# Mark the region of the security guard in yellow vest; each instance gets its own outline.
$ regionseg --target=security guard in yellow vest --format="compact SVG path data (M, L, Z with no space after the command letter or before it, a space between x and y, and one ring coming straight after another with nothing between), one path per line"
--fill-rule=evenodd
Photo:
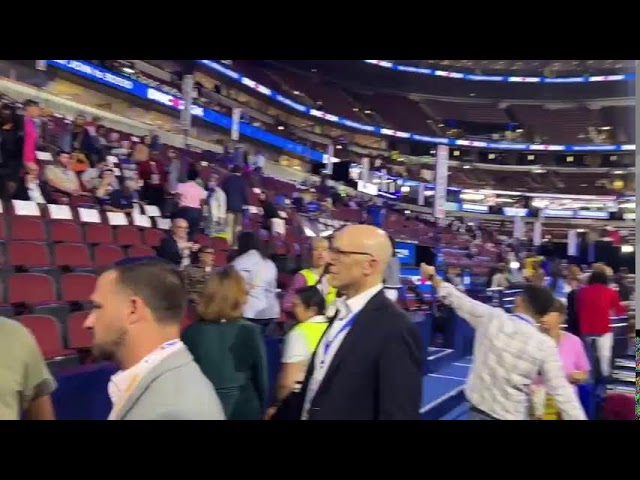
M296 289L293 304L293 311L298 323L288 334L285 340L281 362L281 366L276 393L276 398L266 413L265 418L270 418L280 405L282 401L286 398L303 382L308 365L328 325L328 320L325 315L325 300L322 294L316 286L312 285Z
M327 264L327 254L329 246L328 239L321 237L314 237L312 241L311 264L310 268L299 271L293 278L286 291L282 301L282 311L286 313L288 318L292 320L294 316L293 309L293 302L296 290L303 286L317 286L320 291L324 296L327 310L335 303L337 293L335 288L330 287L325 279L321 278Z

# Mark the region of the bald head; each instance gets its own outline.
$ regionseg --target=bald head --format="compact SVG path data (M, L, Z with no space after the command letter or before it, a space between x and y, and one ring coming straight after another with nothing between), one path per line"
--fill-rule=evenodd
M382 283L385 269L392 255L392 247L389 238L385 232L375 227L367 225L349 225L338 232L333 239L330 258L329 280L332 285L342 291L348 296L355 295L378 284Z
M390 240L386 232L376 227L369 225L350 225L341 230L338 235L342 235L346 241L354 246L354 251L359 251L369 254L379 262L382 271L384 271L392 256L392 249Z
M172 223L172 231L174 236L177 240L186 241L188 237L188 223L185 219L179 218L175 218Z
M173 227L188 227L188 223L185 219L181 218L175 218L172 223Z

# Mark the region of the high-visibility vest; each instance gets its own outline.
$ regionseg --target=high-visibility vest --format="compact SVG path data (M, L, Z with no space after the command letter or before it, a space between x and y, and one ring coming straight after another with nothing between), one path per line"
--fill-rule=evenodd
M320 279L311 269L304 269L299 272L305 279L308 287L309 286L317 285ZM329 287L328 291L325 296L325 301L327 307L334 303L337 295L337 291L334 287Z
M314 353L325 331L328 326L328 322L323 322L319 323L313 322L305 322L297 324L291 331L290 334L296 331L298 331L302 333L312 354Z

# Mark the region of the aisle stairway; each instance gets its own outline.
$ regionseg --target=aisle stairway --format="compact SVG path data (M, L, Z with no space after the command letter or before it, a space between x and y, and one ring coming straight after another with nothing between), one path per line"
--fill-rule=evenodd
M609 386L609 390L624 393L635 393L636 371L636 360L633 342L628 342L631 344L623 357L614 359L614 366L612 374L613 379L613 383Z

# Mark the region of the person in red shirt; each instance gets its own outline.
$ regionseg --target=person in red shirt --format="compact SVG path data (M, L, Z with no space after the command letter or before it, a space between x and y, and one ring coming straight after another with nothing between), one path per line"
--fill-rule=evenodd
M600 367L600 372L603 377L608 377L611 373L611 363L613 344L613 334L610 322L612 311L615 316L622 316L626 311L625 307L621 304L618 292L608 286L607 274L601 269L596 269L591 274L588 281L588 285L577 291L577 312L581 335L588 340L594 339Z

